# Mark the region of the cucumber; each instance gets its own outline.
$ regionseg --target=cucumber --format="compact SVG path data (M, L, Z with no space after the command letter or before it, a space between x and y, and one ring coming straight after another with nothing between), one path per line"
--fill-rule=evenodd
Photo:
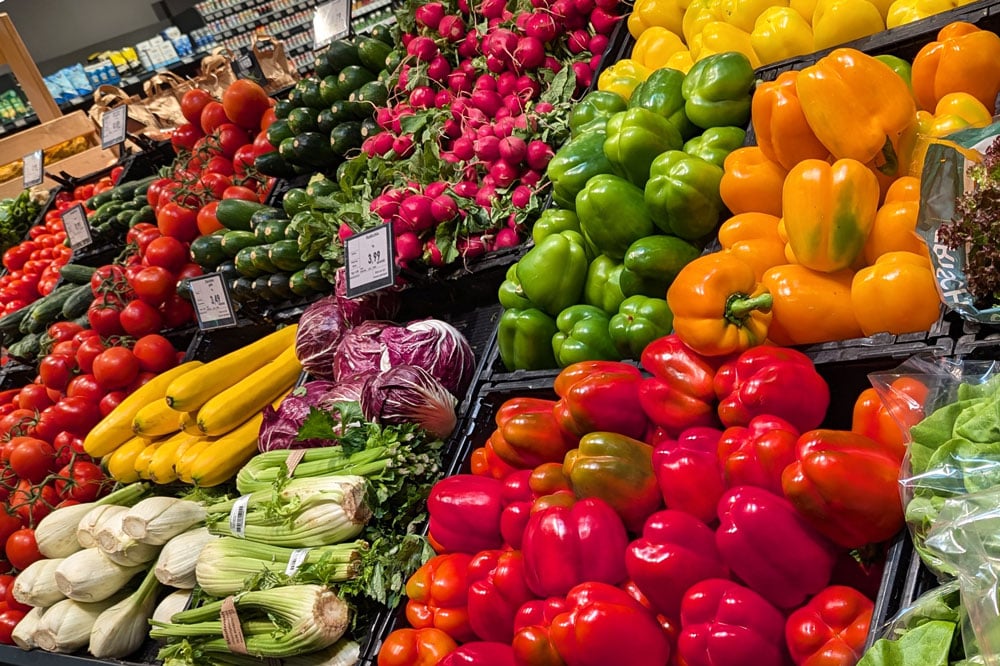
M311 197L321 197L328 196L340 190L339 184L335 181L321 174L317 174L311 178L304 191Z
M239 274L245 277L255 278L263 272L257 268L253 262L251 253L253 246L241 248L234 258L234 264Z
M274 108L276 117L282 120L286 118L291 109L296 107L287 99L277 101Z
M364 67L356 65L352 65L343 69L338 76L338 85L341 91L347 91L352 92L360 88L365 84L376 80L377 76L370 70Z
M192 241L190 249L191 256L194 262L206 270L212 270L228 257L223 249L223 235L213 234L209 234L198 238ZM243 232L228 232L231 233L245 233Z
M255 298L270 302L276 300L276 296L268 285L269 275L263 275L256 277L252 283L251 290Z
M13 358L24 361L33 361L38 355L40 351L41 334L30 334L24 336L21 340L9 346L8 352Z
M226 259L226 260L217 265L216 271L220 273L227 282L234 280L240 277L239 273L236 269L234 261L231 259Z
M320 292L328 291L332 286L326 278L322 274L320 261L313 261L306 265L303 271L303 276L306 283L309 287L315 291Z
M0 334L7 334L19 332L19 325L27 313L27 305L0 318Z
M216 211L216 218L226 229L235 230L250 231L250 220L253 214L261 210L271 210L269 206L255 202L238 199L225 199L220 201Z
M268 257L277 270L293 272L302 269L307 264L302 259L299 253L297 242L292 240L280 240L271 244L268 253Z
M327 109L321 110L317 117L317 128L320 133L328 134L339 122L334 115L331 109Z
M333 151L339 155L343 155L352 150L360 147L363 141L363 137L361 131L361 123L357 121L352 121L339 124L330 134L330 145Z
M324 78L331 75L335 75L337 73L330 65L326 58L322 55L319 55L314 58L313 65L313 70L316 74L317 77Z
M364 140L381 132L382 128L378 124L374 117L370 117L361 121L361 134Z
M381 25L376 25L369 31L368 36L372 38L380 40L390 46L392 46L396 43L396 39L394 37L392 28L385 24Z
M296 133L291 127L289 119L281 119L273 122L266 131L266 135L268 142L274 146L278 146L284 139L293 138ZM294 109L288 112L288 118L290 118L293 112L299 109Z
M250 222L251 230L256 231L257 227L271 220L279 219L284 220L289 219L282 209L270 209L256 212L251 218Z
M97 226L105 223L109 221L122 210L122 203L117 201L110 201L103 204L95 210L89 217L89 221L92 226Z
M223 235L220 247L226 257L234 258L241 250L261 244L252 231L231 231Z
M269 257L270 245L259 245L249 248L249 259L256 270L263 274L265 273L269 274L277 272L278 268L274 264Z
M132 215L129 221L129 228L133 227L140 223L155 223L156 219L154 210L151 206L145 205Z
M273 293L277 300L282 300L291 299L294 295L290 287L290 276L284 273L275 273L267 277L267 287Z
M365 84L350 94L348 101L368 103L378 106L384 106L387 102L389 93L387 87L379 81L372 81Z
M284 213L288 216L292 217L298 213L310 210L312 202L312 199L306 189L298 188L292 188L286 192L282 201Z
M350 91L344 91L340 86L336 75L332 74L323 78L320 84L320 96L325 106L328 107L335 102L344 99Z
M302 297L313 293L312 289L307 283L305 277L305 268L292 274L289 278L289 288L293 295Z
M26 332L35 333L43 331L62 314L62 308L71 297L85 291L89 294L91 302L93 298L89 285L72 285L57 289L48 296L38 301L39 305L33 308L22 323L23 326L27 321Z
M296 135L308 132L313 132L318 130L317 118L319 114L318 110L307 107L302 107L291 111L286 121L290 130Z
M89 284L92 276L96 272L96 268L69 263L62 266L59 271L60 275L65 282L69 282L75 284Z
M316 132L307 132L294 137L289 156L285 156L285 142L282 143L282 156L294 163L316 168L323 168L336 161L336 154L330 141L327 137Z
M334 127L340 123L356 119L356 103L346 100L342 100L332 104L329 110L329 114L326 118L327 122L332 122Z
M232 282L231 291L234 297L238 300L244 302L252 300L254 295L253 294L252 287L253 281L245 276L240 276Z
M254 166L261 174L278 178L291 178L298 174L296 169L283 158L278 151L274 151L259 156L255 159Z
M86 314L93 300L93 295L88 285L87 285L73 293L64 303L61 310L62 316L68 320L76 319Z
M284 219L276 219L274 220L268 220L256 227L254 232L257 239L265 243L272 243L285 238L285 232L291 221Z
M361 63L357 47L349 42L342 40L338 40L331 43L325 52L324 57L332 72L339 72L349 66L362 64Z
M296 84L296 89L301 90L301 98L303 106L314 108L318 110L324 107L319 87L320 81L314 78L305 78Z
M377 72L385 68L386 64L386 59L392 50L392 46L374 37L362 37L357 40L357 47L359 58L363 66L372 71Z

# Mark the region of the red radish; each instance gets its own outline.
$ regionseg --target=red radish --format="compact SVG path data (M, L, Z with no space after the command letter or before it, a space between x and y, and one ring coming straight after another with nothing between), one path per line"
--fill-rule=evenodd
M415 115L415 111L407 104L400 104L396 106L395 115L391 124L391 129L394 133L399 134L402 132L401 120L405 117Z
M506 227L498 231L492 245L493 250L519 246L520 242L520 238L516 230L510 227Z
M589 20L589 16L573 12L566 17L565 22L565 27L567 31L570 31L587 28Z
M506 9L506 4L504 0L483 0L479 3L478 12L488 19L495 18L500 18L504 13Z
M397 259L404 262L414 260L421 256L422 248L421 243L417 235L411 231L407 231L397 235L395 239L395 246Z
M505 97L503 101L505 106L511 114L517 115L522 113L526 105L524 100L514 94L509 96Z
M411 92L409 98L410 104L416 109L426 109L435 105L436 92L430 86L416 86Z
M523 37L518 42L513 54L514 62L522 71L526 69L534 69L543 64L546 55L544 45L542 41L534 37Z
M479 186L477 182L469 181L461 181L455 184L452 188L456 195L468 198L475 198L479 190Z
M598 6L590 15L590 21L597 33L604 35L610 35L621 17L610 12Z
M364 153L369 156L385 156L392 149L395 137L389 132L381 132L367 138L363 143L361 148Z
M447 76L451 73L451 66L447 59L441 55L437 55L428 65L427 70L427 74L430 79L437 82L441 82L445 81Z
M531 0L531 6L537 9L545 10L549 8L551 4L551 0Z
M454 98L451 92L447 89L443 89L438 91L434 98L434 107L437 108L442 109L450 107L450 105Z
M600 55L604 53L607 48L610 39L605 34L595 34L590 39L588 45L588 49L592 54Z
M608 11L612 11L617 9L619 0L596 0L595 3L597 7Z
M505 106L497 110L495 117L497 121L510 118L511 114L508 108ZM494 135L500 137L505 136L498 132L494 131Z
M517 34L510 30L503 28L498 28L487 35L483 41L483 48L486 55L493 55L508 63L518 42L518 38Z
M415 194L405 199L399 206L399 216L404 225L404 230L420 232L434 226L435 220L432 211L432 199L422 194Z
M484 136L479 138L474 142L476 155L481 160L487 162L492 162L498 159L500 155L499 146L500 140L494 136Z
M484 125L478 128L475 133L478 138L487 137L495 137L497 136L493 125Z
M440 53L437 44L429 37L420 36L413 39L407 47L407 53L420 61L429 63Z
M436 31L445 15L445 10L443 4L436 2L431 2L417 7L414 13L414 17L418 25Z
M519 137L513 136L508 136L500 140L499 145L499 152L500 156L504 161L515 165L520 163L525 160L527 149L527 145L525 141Z
M390 129L393 121L393 111L388 107L380 107L376 110L376 114L375 116L377 124L383 129Z
M520 96L525 94L530 100L535 98L541 93L541 87L537 80L528 75L522 75L517 80L515 88L516 93Z
M448 119L443 122L442 130L443 136L452 139L456 139L462 135L462 129L460 124L453 119Z
M459 11L466 15L469 15L471 8L469 4L468 0L457 0L457 4Z
M504 71L497 76L495 89L498 94L502 96L506 96L512 94L515 90L517 79L517 75L511 71Z
M565 22L568 16L576 13L573 5L572 0L554 0L550 6L550 12L557 23Z
M407 47L412 40L416 35L409 33L403 33L401 36L401 42L404 47Z
M531 188L525 185L520 185L515 187L511 196L511 201L514 206L518 208L525 208L530 202L532 194Z
M426 185L423 190L423 194L429 198L433 199L445 193L449 187L449 183L442 181L435 181Z
M557 25L552 16L544 12L537 12L530 15L526 23L525 30L526 35L537 39L543 42L549 42L556 38L559 33Z
M347 238L349 238L354 234L354 230L345 222L341 222L341 223L338 229L338 237L342 244Z
M424 245L423 258L428 264L434 267L439 267L444 265L443 255L437 245L435 238L428 238Z
M540 102L533 108L540 114L545 114L551 112L554 108L552 104L547 102Z
M473 90L476 91L482 90L495 91L497 90L497 79L487 74L481 74L475 81Z
M472 88L472 83L466 73L454 70L447 76L447 84L449 89L454 93L471 92Z
M600 65L603 55L602 53L597 53L592 55L588 62L590 68L594 71L599 71Z
M552 56L547 56L543 62L539 69L547 69L553 72L559 72L562 68L562 63L557 59Z
M487 252L487 247L482 236L477 234L471 236L458 238L456 242L456 248L461 256L467 258L473 258L481 256Z
M455 218L458 213L458 208L454 199L446 194L441 194L433 199L431 203L430 210L434 220L440 223L449 221Z
M466 32L466 27L463 18L457 15L446 15L441 20L438 25L437 29L440 35L446 40L452 43L456 43L461 41L465 38Z
M414 150L412 137L407 135L396 137L393 143L393 152L399 157L405 158L410 156Z
M501 117L498 111L498 117L493 127L495 135L502 139L511 136L517 124L514 116L508 115ZM507 108L500 110L503 111L507 111ZM519 116L518 118L523 118L523 116Z
M466 34L458 48L458 54L464 58L474 58L481 55L479 36L478 32L474 27Z
M510 186L516 181L519 174L519 170L516 165L510 163L503 160L498 160L491 165L490 170L490 174L493 178L498 188L505 188Z
M490 90L481 89L474 91L470 97L470 103L476 108L482 111L488 118L494 116L499 108L503 105L503 101L500 95L494 91Z
M469 107L466 112L465 119L469 126L474 128L490 122L490 117L483 111L477 108Z
M508 66L508 64L505 59L499 57L492 54L486 55L486 64L487 70L496 74L500 73L506 70Z
M475 196L475 202L480 206L486 208L490 208L496 196L496 187L491 184L486 184L484 178L484 183L482 187L480 187Z
M456 139L452 148L453 151L456 156L463 160L469 160L475 157L475 151L473 139L463 136Z
M389 194L384 194L374 197L370 205L370 211L384 220L389 220L398 214L399 208L399 201Z
M595 0L572 0L577 13L583 15L588 15L595 9Z
M574 30L568 37L567 45L571 53L578 54L588 50L591 35L585 30Z
M541 181L541 172L536 170L528 170L523 173L520 178L521 183L529 187L534 187Z
M457 97L452 102L449 107L453 118L457 120L463 119L467 113L469 105L467 99L462 97Z
M456 70L465 73L470 79L470 83L474 83L474 78L478 71L474 60L470 58L464 58L459 64Z
M579 62L575 62L572 66L578 86L585 88L592 84L593 71L587 63Z
M527 163L530 168L537 171L541 171L545 169L554 155L552 148L543 141L535 139L529 142L526 148L525 157Z

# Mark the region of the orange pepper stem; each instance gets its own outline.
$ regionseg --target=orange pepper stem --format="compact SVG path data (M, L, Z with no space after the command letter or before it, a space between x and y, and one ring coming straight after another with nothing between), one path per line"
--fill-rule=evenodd
M752 312L757 311L767 312L771 309L772 303L772 297L770 293L766 293L753 297L749 297L745 294L736 293L731 295L727 301L725 311L725 315L726 319L735 325L740 326Z

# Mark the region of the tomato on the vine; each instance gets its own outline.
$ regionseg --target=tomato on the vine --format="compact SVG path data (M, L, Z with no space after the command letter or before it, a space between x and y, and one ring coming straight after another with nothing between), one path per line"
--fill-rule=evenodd
M13 566L21 571L42 558L38 548L33 528L21 528L10 535L5 543L5 550L7 558ZM57 501L58 495L50 487L52 499ZM31 513L30 509L25 509L25 513ZM21 513L19 509L15 509L16 512Z
M132 286L138 298L143 301L152 305L158 305L162 303L175 292L175 275L168 270L160 266L148 266L139 271L132 280Z
M120 314L120 322L126 333L133 337L140 337L160 330L162 323L162 317L158 310L155 306L141 300L134 300L127 304Z
M174 237L188 243L198 237L197 216L197 208L191 208L172 202L162 207L156 215L158 229L162 235Z
M261 117L259 128L261 132L265 132L271 124L278 119L273 106L265 111Z
M175 130L171 136L171 143L175 152L179 154L183 151L189 152L193 151L198 140L202 138L204 134L199 124L189 122L182 125Z
M204 133L207 135L213 132L221 125L229 122L225 109L221 103L214 101L209 101L203 108L199 118L200 125Z
M134 392L156 377L156 373L140 371L132 382L126 388L126 393L130 394Z
M245 178L254 168L254 164L257 154L253 144L247 144L239 149L233 158L233 165L236 175L241 178Z
M75 500L82 503L97 500L107 481L107 477L98 466L92 463L78 460L71 464L65 466L57 472L57 478L55 482L55 489L61 498Z
M10 440L10 466L20 479L26 480L32 483L39 483L54 469L55 451L51 444L39 438L27 437L15 437Z
M128 285L125 279L125 274L124 270L121 266L114 264L102 266L96 269L90 280L91 291L95 297L99 296L103 293L113 293L124 294L128 290Z
M93 362L93 373L99 384L104 388L108 390L118 389L127 387L136 377L139 372L139 364L132 351L123 347L112 347L102 352Z
M76 365L74 357L68 355L56 354L49 354L43 358L39 365L39 373L43 383L47 389L52 389L60 391L65 389L73 375Z
M216 131L218 138L219 146L223 155L231 160L240 148L250 143L251 139L248 131L232 123L227 123L218 127Z
M62 431L67 431L83 438L102 418L97 402L80 396L68 396L59 400L52 408L54 416ZM98 376L95 367L95 379ZM98 380L98 384L104 385Z
M136 238L135 242L138 248L140 255L144 254L150 243L163 235L157 227L153 227L153 228L142 231Z
M199 187L203 189L206 196L215 199L220 199L226 188L232 185L232 181L231 176L233 172L232 166L230 162L224 158L214 158L209 162L220 159L230 165L226 172L220 171L205 171L198 180Z
M111 301L106 302L99 300L95 300L93 304L89 307L87 315L91 328L99 333L102 337L106 337L123 334L124 330L121 325L120 318L121 304Z
M79 347L80 343L72 339L54 344L50 352L53 354L61 354L75 357L75 354Z
M24 524L18 516L5 509L0 511L0 544L5 544L10 536L10 535L24 527ZM12 485L11 490L14 489Z
M133 349L133 353L138 361L140 370L155 373L162 373L176 365L176 351L171 342L159 334L152 334L141 337L137 340Z

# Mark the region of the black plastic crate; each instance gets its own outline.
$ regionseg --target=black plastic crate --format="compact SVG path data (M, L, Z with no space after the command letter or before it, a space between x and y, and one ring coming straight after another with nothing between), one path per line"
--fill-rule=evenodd
M198 331L193 335L186 352L185 360L190 361L196 360L206 362L216 359L224 355L242 348L275 331L275 326L262 322L243 321L239 322L238 327L215 329L208 331Z

